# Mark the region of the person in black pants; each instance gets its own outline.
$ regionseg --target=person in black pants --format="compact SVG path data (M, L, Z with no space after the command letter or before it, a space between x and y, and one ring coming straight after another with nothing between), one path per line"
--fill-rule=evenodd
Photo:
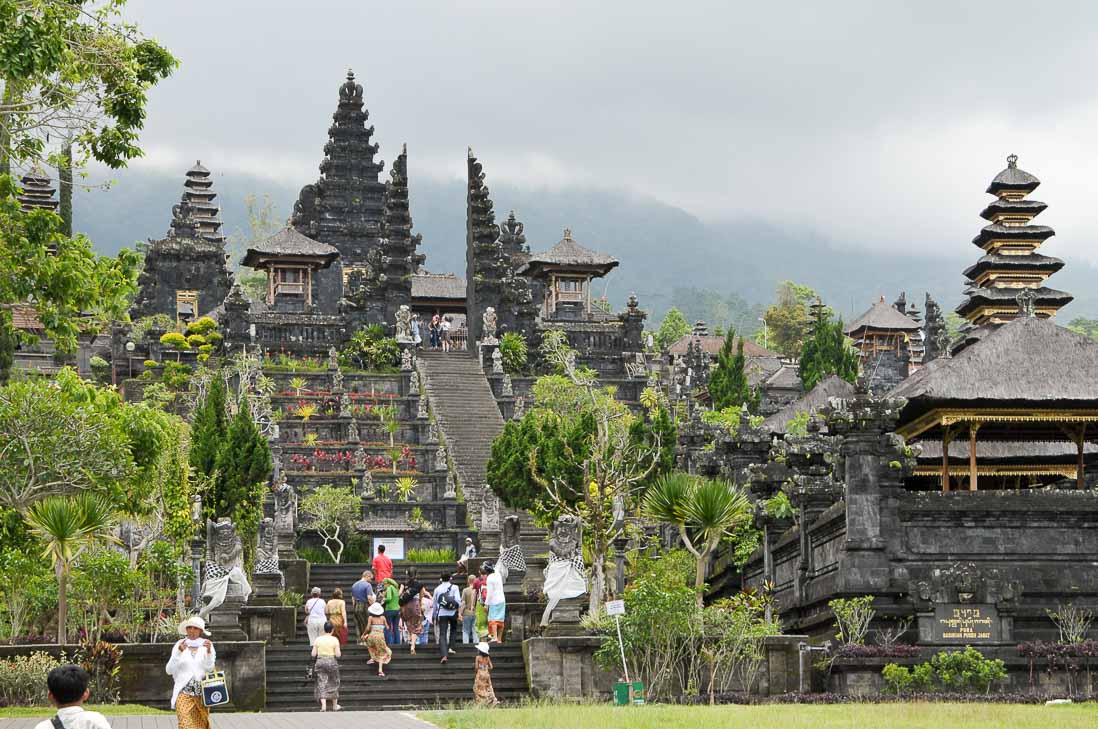
M450 572L444 572L440 578L440 583L433 592L435 623L438 627L439 643L441 663L446 663L449 655L457 652L449 648L451 638L458 636L457 615L460 608L461 597L459 588L451 582L451 576Z

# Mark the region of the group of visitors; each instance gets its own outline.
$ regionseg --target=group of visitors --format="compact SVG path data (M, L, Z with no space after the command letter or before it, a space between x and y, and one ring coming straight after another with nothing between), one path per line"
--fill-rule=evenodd
M441 350L445 352L451 351L453 345L451 335L451 331L453 327L453 317L448 314L443 316L436 310L428 325L429 343L431 350Z
M491 564L482 565L477 575L465 575L464 585L449 571L441 573L437 586L431 589L419 579L416 567L409 567L402 583L394 579L392 560L385 554L385 545L380 545L372 564L350 588L351 611L358 642L370 652L366 665L377 666L377 676L384 678L386 666L393 660L393 646L408 645L411 656L434 635L441 664L446 664L455 651L460 629L462 643L475 645L478 652L475 668L474 694L480 703L496 704L490 677L490 643L502 643L505 612L505 600L501 576L495 574ZM324 712L329 701L333 710L341 710L338 702L340 649L349 639L348 611L341 588L334 589L331 599L325 601L320 587L314 587L305 605L305 625L315 662L311 674L315 681L315 696ZM477 609L483 605L487 614L488 635L483 641L477 631ZM459 564L467 569L467 558Z

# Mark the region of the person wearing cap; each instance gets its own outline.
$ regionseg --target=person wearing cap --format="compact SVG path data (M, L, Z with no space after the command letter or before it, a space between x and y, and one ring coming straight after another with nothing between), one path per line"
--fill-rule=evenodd
M366 645L371 657L366 665L378 664L378 676L385 677L384 666L392 659L392 650L387 643L386 636L388 625L385 615L385 611L381 603L375 602L368 607L368 612Z
M176 712L179 729L210 729L209 709L205 706L202 697L202 681L206 674L214 669L216 654L204 621L201 617L193 616L179 625L179 634L185 636L175 644L166 666L166 673L172 677L174 682L171 703Z
M474 697L477 704L493 706L499 703L495 695L491 677L492 663L489 656L490 648L489 643L481 641L477 646L477 654L475 661Z
M477 553L474 543L471 537L466 537L465 542L465 548L463 553L457 562L457 574L462 575L467 574L469 561L475 558Z
M308 635L310 647L314 646L317 639L324 634L324 624L328 621L327 612L327 604L321 597L322 593L320 587L313 587L311 591L311 598L306 602L304 623Z

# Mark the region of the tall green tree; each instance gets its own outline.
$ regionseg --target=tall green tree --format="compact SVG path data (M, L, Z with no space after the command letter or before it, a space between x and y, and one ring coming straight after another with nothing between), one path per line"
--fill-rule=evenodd
M858 353L849 342L843 332L843 321L839 318L833 318L827 311L822 311L813 326L811 335L803 344L800 357L799 374L805 390L810 390L829 375L834 374L847 381L853 383L857 378L859 367Z
M111 531L115 523L115 515L109 501L102 496L85 491L71 496L51 496L33 504L26 515L26 520L31 532L43 545L43 556L50 560L54 568L58 584L58 643L65 643L67 636L67 583L73 564L82 553L96 544L112 540Z
M746 404L750 411L754 411L758 405L758 395L750 385L746 371L746 361L743 338L737 338L735 330L729 330L718 354L717 363L710 375L708 388L713 408L719 411L731 406L742 406Z
M272 464L268 441L259 431L252 419L246 398L240 404L237 413L230 422L226 437L217 457L214 477L206 507L207 515L215 520L224 516L232 519L245 545L245 553L250 556L254 550L254 539L262 514L262 499L266 483L271 474Z
M210 382L205 398L195 411L191 432L190 464L200 476L211 477L215 470L219 453L226 441L228 426L226 414L226 394L222 378L216 372Z
M692 330L683 315L677 308L672 307L665 315L655 336L656 344L662 352Z
M12 165L44 160L49 134L72 140L79 165L90 157L113 168L123 167L127 161L143 154L136 141L146 117L147 91L174 70L179 63L167 50L154 41L142 37L136 25L121 20L126 0L0 0L0 80L4 90L0 98L0 174L8 173Z

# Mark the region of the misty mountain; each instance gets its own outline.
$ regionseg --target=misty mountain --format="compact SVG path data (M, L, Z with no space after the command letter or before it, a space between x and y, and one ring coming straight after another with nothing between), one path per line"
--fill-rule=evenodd
M707 223L685 211L657 200L610 189L533 189L501 184L489 184L499 223L512 208L525 226L526 239L535 252L554 246L568 226L579 243L617 257L622 265L596 286L595 295L605 294L616 310L621 308L630 292L635 292L654 322L672 305L675 288L709 289L723 297L735 294L751 305L761 306L771 300L777 283L787 278L811 286L848 321L869 307L882 294L891 302L901 290L922 309L924 292L930 292L948 311L960 301L964 286L963 269L978 259L979 251L968 241L978 228L977 220L971 230L957 231L956 257L921 256L847 249L818 231L794 229L775 221L746 219L725 223ZM74 204L75 229L87 234L101 253L109 254L148 238L162 237L168 229L171 206L179 201L184 177L137 168L114 173L116 182L109 190L78 191ZM421 233L429 271L465 273L465 186L462 180L413 179L409 182L415 231ZM301 185L312 180L276 182L240 174L214 176L227 235L242 235L247 229L246 195L271 196L277 219L287 219ZM1049 283L1077 297L1061 318L1098 314L1098 295L1090 292L1096 269L1080 261L1071 261Z

